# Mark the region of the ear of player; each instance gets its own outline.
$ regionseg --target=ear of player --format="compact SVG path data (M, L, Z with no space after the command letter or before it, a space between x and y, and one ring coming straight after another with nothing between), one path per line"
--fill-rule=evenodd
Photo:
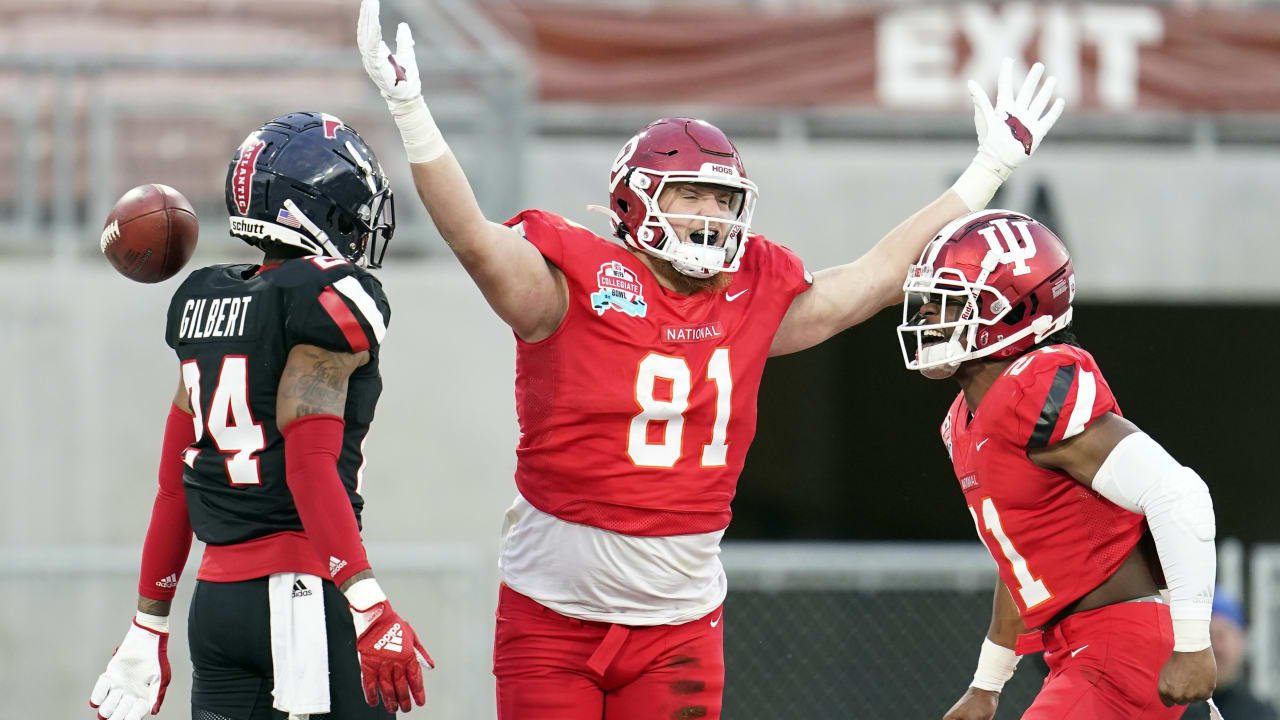
M167 617L153 616L139 612L126 635L91 692L90 706L97 709L99 718L110 720L139 720L149 714L158 713L171 677L170 665L167 656Z
M1000 185L1020 164L1033 154L1060 116L1065 106L1061 97L1051 102L1057 81L1051 75L1041 84L1045 66L1035 62L1015 95L1013 88L1013 59L1005 57L998 74L996 102L993 106L985 90L974 80L969 81L968 88L975 106L975 123L979 144L978 152L970 166L952 187L970 210L984 209Z
M394 611L374 579L366 578L355 583L345 591L354 622L366 701L372 706L379 705L379 693L388 712L409 712L415 703L421 707L426 701L422 672L424 667L435 668L434 663L421 644L411 626Z

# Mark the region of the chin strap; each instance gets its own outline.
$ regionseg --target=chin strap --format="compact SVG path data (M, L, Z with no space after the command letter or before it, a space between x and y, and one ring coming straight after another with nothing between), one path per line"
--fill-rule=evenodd
M288 212L295 217L312 236L317 244L331 257L343 259L344 255L337 250L324 231L299 209L297 205L290 199L286 199L283 204Z
M607 216L615 227L621 224L621 219L615 212L608 208L602 206L591 204L586 205L587 212L596 212Z

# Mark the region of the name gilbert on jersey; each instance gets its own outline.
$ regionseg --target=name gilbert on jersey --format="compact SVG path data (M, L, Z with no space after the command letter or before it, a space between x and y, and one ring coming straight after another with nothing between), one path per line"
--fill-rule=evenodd
M183 308L181 324L178 334L179 339L225 338L243 336L248 309L254 297L248 295L240 297L218 298L192 298L187 300Z

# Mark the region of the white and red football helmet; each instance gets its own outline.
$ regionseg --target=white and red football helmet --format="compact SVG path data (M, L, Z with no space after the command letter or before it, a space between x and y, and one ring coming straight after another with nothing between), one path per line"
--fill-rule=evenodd
M660 119L648 125L625 144L612 165L609 179L610 207L589 206L608 215L616 235L630 246L672 263L676 270L686 275L703 278L722 272L736 272L744 249L758 193L757 187L748 178L736 147L722 131L709 123L694 118L675 117ZM725 187L733 193L729 218L665 213L659 209L658 199L665 187L678 183L698 183ZM713 236L710 228L727 226L725 241L718 245L682 241L670 223L671 218L704 223L704 236Z
M1049 228L1029 216L1006 210L982 210L959 218L946 225L924 250L918 262L910 267L904 286L903 322L897 329L906 367L935 379L949 377L962 362L983 357L998 359L1018 356L1070 323L1076 289L1074 272L1066 246ZM920 307L931 302L939 306L935 323L919 314Z

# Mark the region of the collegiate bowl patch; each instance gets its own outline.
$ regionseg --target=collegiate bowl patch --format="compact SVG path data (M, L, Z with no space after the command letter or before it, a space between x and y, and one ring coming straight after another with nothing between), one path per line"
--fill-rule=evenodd
M647 312L647 306L643 297L643 285L639 282L637 274L618 261L610 261L602 265L597 273L598 291L591 294L590 298L593 309L601 316L609 309L614 309L633 317L644 317Z

